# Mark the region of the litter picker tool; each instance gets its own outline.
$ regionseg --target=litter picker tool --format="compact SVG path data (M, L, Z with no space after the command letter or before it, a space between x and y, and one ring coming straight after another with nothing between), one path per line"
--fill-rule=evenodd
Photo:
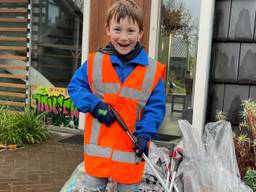
M172 191L173 185L174 187L177 192L177 189L174 182L175 181L175 177L179 166L183 158L183 153L181 148L178 148L174 150L172 155L174 162L174 170L172 175L170 187L169 191Z
M121 127L126 133L130 138L135 145L136 146L137 146L136 139L134 135L130 132L127 126L123 120L111 105L111 110L112 110L118 123L119 123ZM146 162L154 173L158 180L161 184L165 190L167 192L171 192L168 188L168 187L159 174L150 161L144 153L143 152L142 157Z

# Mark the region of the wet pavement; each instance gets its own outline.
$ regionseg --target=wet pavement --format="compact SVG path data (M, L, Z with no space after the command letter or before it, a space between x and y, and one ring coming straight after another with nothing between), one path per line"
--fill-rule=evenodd
M83 147L82 143L74 144L60 142L64 137L60 135L56 134L51 134L48 141L44 142L40 144L36 144L26 145L22 147L15 150L9 151L4 151L0 152L0 192L59 192L64 184L78 164L82 161L83 155Z

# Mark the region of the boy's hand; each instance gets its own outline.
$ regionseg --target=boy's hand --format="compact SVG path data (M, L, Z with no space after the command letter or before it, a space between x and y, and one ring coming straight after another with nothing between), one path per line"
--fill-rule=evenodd
M147 156L148 156L148 143L150 140L151 139L149 135L145 134L141 134L143 135L138 135L137 138L137 143L136 141L137 146L134 148L134 152L135 151L137 156L141 158L143 153Z
M92 113L92 115L96 118L102 123L103 123L107 126L109 127L115 120L115 117L113 113L107 104L103 102L99 102L99 104L97 104Z

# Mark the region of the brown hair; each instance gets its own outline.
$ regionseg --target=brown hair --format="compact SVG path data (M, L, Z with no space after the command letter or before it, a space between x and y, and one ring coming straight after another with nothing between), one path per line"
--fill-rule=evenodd
M143 31L143 12L141 8L136 4L134 0L119 0L115 2L109 9L106 16L106 25L109 27L111 19L114 18L119 24L120 20L121 19L122 19L126 17L130 18L135 24L135 22L138 24L140 32L141 31Z

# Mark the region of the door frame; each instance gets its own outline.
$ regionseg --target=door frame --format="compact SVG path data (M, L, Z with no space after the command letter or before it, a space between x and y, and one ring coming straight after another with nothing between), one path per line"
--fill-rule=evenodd
M201 0L200 17L199 24L198 45L197 56L196 69L194 83L193 109L193 113L192 124L196 133L200 139L201 138L205 123L207 106L208 90L210 70L211 51L212 45L212 37L214 21L214 14L215 0L206 0L208 1Z

